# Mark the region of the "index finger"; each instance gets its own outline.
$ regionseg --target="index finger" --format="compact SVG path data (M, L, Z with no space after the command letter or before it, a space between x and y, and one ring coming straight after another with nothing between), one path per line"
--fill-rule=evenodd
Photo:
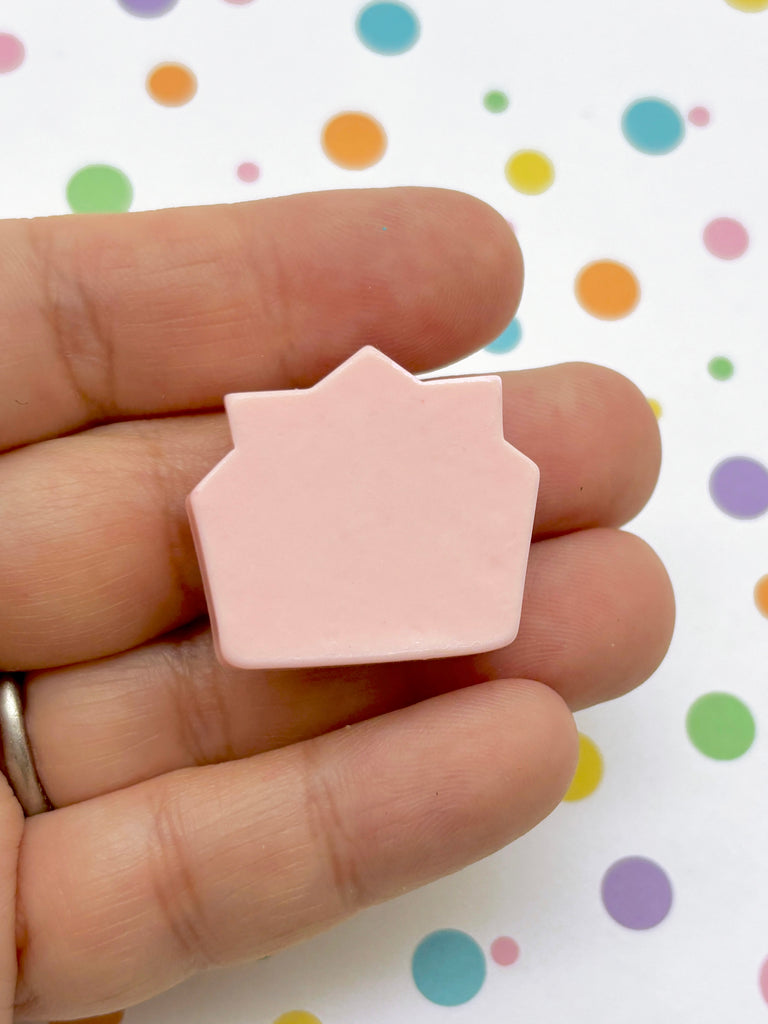
M72 216L0 223L0 326L4 344L0 377L0 450L111 419L216 407L228 391L305 387L315 382L364 344L374 344L414 373L434 369L467 355L496 336L515 313L522 286L522 258L514 236L501 216L480 200L457 192L426 187L303 194L240 204L111 215Z

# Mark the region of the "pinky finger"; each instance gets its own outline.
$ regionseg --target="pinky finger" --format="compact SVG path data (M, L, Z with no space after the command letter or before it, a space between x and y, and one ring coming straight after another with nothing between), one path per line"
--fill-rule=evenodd
M450 873L506 845L544 818L562 797L574 770L577 746L574 723L561 697L544 685L524 680L499 680L456 691L329 734L245 760L179 771L27 821L21 860L19 903L19 978L17 1018L48 1019L102 1013L148 998L200 969L263 956L313 934L359 910Z

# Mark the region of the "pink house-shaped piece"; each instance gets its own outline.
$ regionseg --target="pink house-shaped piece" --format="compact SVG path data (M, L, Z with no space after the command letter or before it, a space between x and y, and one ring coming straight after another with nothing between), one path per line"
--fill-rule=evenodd
M297 667L418 659L483 652L509 644L517 635L539 476L536 465L503 439L501 380L497 376L420 381L373 347L363 348L310 389L229 394L224 398L235 448L190 493L188 509L208 602L217 654L222 663L245 668Z

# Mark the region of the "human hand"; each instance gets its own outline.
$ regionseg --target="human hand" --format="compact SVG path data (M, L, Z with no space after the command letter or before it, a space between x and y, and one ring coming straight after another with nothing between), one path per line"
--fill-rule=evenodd
M220 402L226 392L308 386L365 344L374 344L414 373L446 365L495 338L514 313L523 281L518 247L504 220L479 201L439 189L398 189L299 196L224 207L8 222L0 226L4 354L0 388L0 666L26 672L26 723L43 785L57 810L24 820L9 787L0 778L0 1007L21 1019L52 1019L107 1012L147 998L202 968L264 956L372 905L460 868L512 841L542 819L561 799L575 767L577 742L570 710L617 696L646 679L666 652L674 613L670 584L657 558L641 540L615 529L638 511L654 487L659 461L658 430L646 400L627 380L605 369L577 364L503 375L506 437L540 466L541 483L520 633L509 648L474 657L334 669L252 672L224 669L213 656L201 584L183 503L190 490L231 446Z

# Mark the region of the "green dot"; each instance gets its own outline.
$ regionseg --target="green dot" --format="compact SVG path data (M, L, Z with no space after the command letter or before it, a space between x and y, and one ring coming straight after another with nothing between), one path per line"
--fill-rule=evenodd
M485 108L492 113L497 113L502 112L507 109L509 102L508 96L503 92L496 90L491 90L485 94L483 101Z
M71 210L76 213L95 213L124 212L129 209L133 198L133 188L127 176L116 167L100 164L92 164L84 167L74 173L67 184L66 195Z
M734 370L733 363L727 357L719 356L711 359L708 365L708 370L712 377L717 380L724 381L729 379L733 376Z
M717 760L731 760L742 756L752 745L755 735L755 724L752 714L745 704L734 696L726 693L714 692L701 697L690 707L686 720L686 728L691 741L702 754Z

